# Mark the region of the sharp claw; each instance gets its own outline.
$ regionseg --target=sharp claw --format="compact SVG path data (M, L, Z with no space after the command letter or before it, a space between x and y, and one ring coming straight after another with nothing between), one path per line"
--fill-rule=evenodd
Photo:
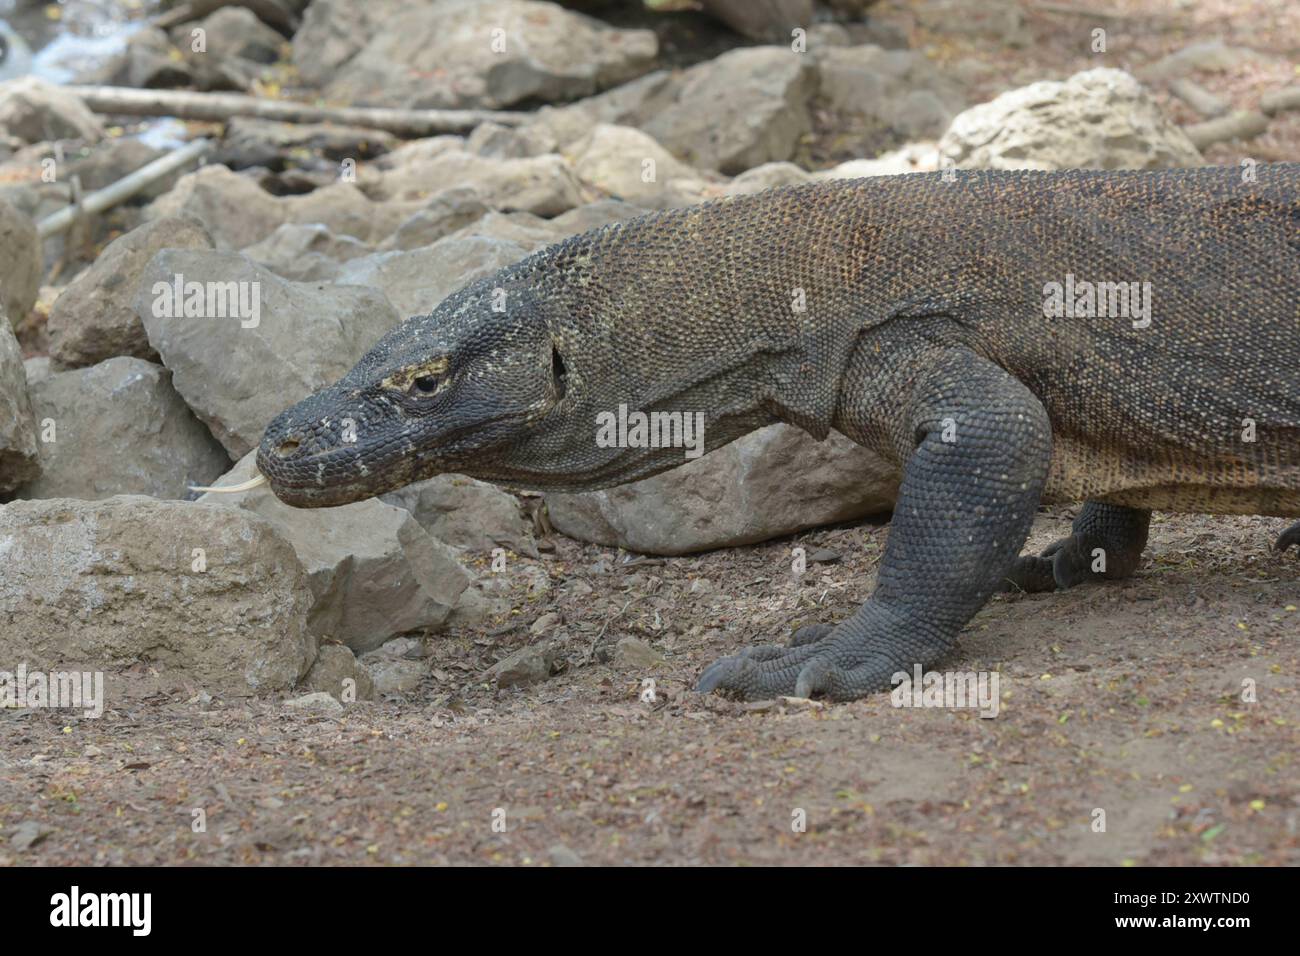
M734 662L740 659L735 657L723 657L706 667L701 675L696 688L697 692L704 694L710 693L720 687L734 666Z
M823 658L814 658L801 670L797 679L794 696L802 698L811 698L814 693L827 691L830 674L835 666Z

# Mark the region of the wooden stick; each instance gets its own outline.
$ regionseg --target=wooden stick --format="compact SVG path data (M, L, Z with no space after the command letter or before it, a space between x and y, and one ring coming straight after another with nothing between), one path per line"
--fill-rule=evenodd
M61 88L80 97L91 110L98 113L145 116L173 116L184 119L223 122L235 116L245 116L291 123L310 123L325 122L381 129L401 136L422 137L443 133L465 132L488 120L512 127L531 117L529 113L488 110L412 110L391 108L315 106L293 101L265 99L239 94L71 85Z
M1183 127L1185 133L1198 150L1203 150L1216 143L1239 139L1250 139L1263 133L1268 127L1268 118L1261 113L1250 111L1238 111L1228 115Z
M1268 92L1261 97L1261 111L1268 115L1272 115L1287 110L1300 110L1300 86L1292 86L1285 88Z
M124 201L152 183L201 156L211 148L212 142L206 139L199 139L187 144L131 173L114 183L81 198L70 205L54 213L37 224L38 236L43 239L69 228L80 216L100 213Z

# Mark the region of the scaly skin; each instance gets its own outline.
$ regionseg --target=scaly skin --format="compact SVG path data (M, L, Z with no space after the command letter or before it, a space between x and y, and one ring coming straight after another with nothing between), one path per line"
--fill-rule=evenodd
M682 463L684 449L607 448L597 445L597 413L629 410L704 413L707 450L778 420L823 437L833 427L897 464L904 475L875 594L837 627L805 629L792 646L755 648L709 666L699 686L756 698L790 693L848 699L889 687L892 674L937 661L992 592L1010 584L1030 591L1131 574L1139 562L1151 509L1300 516L1300 165L1257 166L1255 181L1232 168L1153 172L957 173L884 178L779 189L617 224L562 242L459 292L388 334L344 379L284 412L267 429L257 460L279 498L302 508L346 504L446 471L537 489L588 491L638 479ZM1045 286L1076 281L1151 283L1150 324L1137 328L1129 317L1045 318ZM1070 536L1040 557L1017 558L1039 502L1088 500ZM1279 550L1300 542L1300 522L1278 539Z

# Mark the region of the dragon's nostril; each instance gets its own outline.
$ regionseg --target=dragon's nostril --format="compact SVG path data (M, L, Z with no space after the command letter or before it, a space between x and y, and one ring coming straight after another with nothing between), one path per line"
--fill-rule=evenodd
M282 440L275 450L277 455L281 457L287 457L293 454L299 448L300 444L298 439L290 437Z

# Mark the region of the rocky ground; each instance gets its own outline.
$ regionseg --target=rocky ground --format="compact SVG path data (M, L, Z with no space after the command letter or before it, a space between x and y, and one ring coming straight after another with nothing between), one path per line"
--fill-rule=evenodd
M1002 702L995 720L966 711L892 709L886 696L841 706L789 701L746 706L689 692L698 670L719 654L787 632L796 621L835 620L868 594L885 527L871 525L822 530L787 541L622 568L614 551L560 540L554 554L504 573L512 580L513 625L451 633L401 649L410 689L398 700L310 709L274 700L220 700L138 676L128 698L99 721L34 710L1 714L0 813L16 838L0 850L0 863L546 863L1287 864L1298 863L1296 777L1300 594L1294 561L1267 553L1276 520L1180 518L1157 523L1147 564L1132 582L1047 595L998 597L970 624L953 667L1000 670ZM557 673L540 683L500 690L484 675L495 662L541 642ZM795 544L844 556L796 578L789 570ZM1068 527L1067 514L1042 517L1030 544L1043 545ZM1258 704L1240 701L1244 678L1257 681ZM539 642L530 625L549 615L551 638ZM1106 811L1106 833L1090 829L1097 809ZM791 832L798 810L806 811L806 832ZM655 701L642 700L645 679L655 680ZM194 833L195 811L203 811L206 832ZM523 566L544 572L541 589Z
M81 80L382 106L524 110L524 119L409 142L381 129L243 119L181 128L216 141L206 166L167 177L130 202L38 242L35 223L160 154L133 118L96 116L63 89L22 77L0 87L0 300L13 325L0 319L0 607L0 665L106 670L108 710L97 720L62 711L0 708L0 863L910 863L1297 864L1300 564L1267 550L1283 520L1158 515L1141 571L1127 583L994 599L968 626L950 668L1000 674L999 714L891 707L888 696L842 705L790 700L743 704L690 692L701 668L721 655L849 614L871 591L896 478L866 450L774 426L664 476L600 494L544 497L449 475L339 510L294 511L263 490L193 500L190 485L243 481L260 431L278 410L342 374L382 332L462 286L562 237L644 212L786 183L937 168L1152 168L1300 158L1300 112L1283 93L1297 84L1298 11L1268 2L1117 0L1099 14L1061 3L894 0L821 9L800 57L720 0L705 13L651 15L636 4L577 4L597 19L522 0L485 0L469 15L447 0L398 17L397 0L286 2L231 8L135 33L122 53ZM180 278L258 290L258 313L188 313L169 292ZM508 46L506 70L468 41L496 22L532 42ZM1068 528L1070 510L1042 513L1028 547L1040 548ZM195 25L206 30L207 50L188 46Z

